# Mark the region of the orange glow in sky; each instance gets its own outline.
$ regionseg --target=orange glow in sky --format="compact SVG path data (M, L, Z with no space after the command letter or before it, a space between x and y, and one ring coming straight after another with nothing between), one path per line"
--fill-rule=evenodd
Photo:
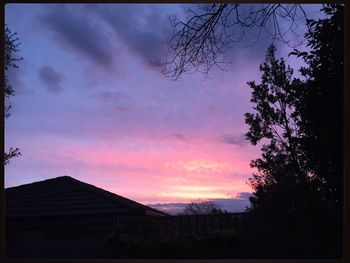
M249 129L244 121L244 114L252 111L250 90L246 82L260 79L259 65L265 56L265 47L260 47L253 52L248 48L240 48L234 51L233 63L228 71L213 70L205 81L201 74L185 74L180 81L174 81L164 76L157 67L150 66L149 61L162 61L168 47L163 45L173 32L168 17L182 11L182 7L175 5L124 5L86 5L70 7L63 5L32 5L10 4L6 6L6 23L13 32L17 32L21 43L19 56L24 58L8 77L16 92L16 96L11 97L12 113L5 126L5 149L18 146L23 154L5 167L5 186L9 187L66 175L145 204L187 202L199 199L229 199L252 191L246 180L254 173L249 163L260 155L258 147L253 147L243 136ZM113 19L105 19L104 13L116 16L117 24L109 24Z
M50 144L52 147L41 148L36 156L22 156L21 161L28 159L40 162L49 162L54 168L54 172L57 176L64 175L72 176L78 179L145 204L180 202L188 202L199 199L211 199L232 198L242 192L252 192L247 182L253 171L249 166L250 161L256 153L252 151L241 151L240 146L222 145L216 142L187 143L184 148L184 144L173 140L155 141L150 140L145 142L134 140L130 141L126 140L109 144L102 143L98 144L86 141L73 142L66 140L58 140ZM29 148L33 141L22 142ZM70 145L69 149L62 145Z

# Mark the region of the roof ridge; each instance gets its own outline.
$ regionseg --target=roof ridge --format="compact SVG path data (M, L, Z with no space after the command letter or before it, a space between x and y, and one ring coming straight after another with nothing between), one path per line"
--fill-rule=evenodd
M84 182L78 180L74 178L71 179L78 181L76 182L78 182L86 188L87 188L102 196L112 200L114 202L116 197L118 200L119 201L128 201L134 204L143 208L149 208L149 207L139 203L135 201L119 195L109 191L103 189L91 184ZM130 207L126 204L122 203L123 206L126 207Z
M33 201L38 200L44 197L46 198L47 197L59 196L66 193L67 192L69 192L73 189L65 189L67 190L59 191L54 193L50 193L37 196L28 199L16 201L11 202L8 204L5 205L10 206L15 206L17 205L29 203Z
M150 210L149 212L163 215L167 215L166 214L160 211L146 205L144 205L133 200L106 190L104 189L88 183L80 181L72 177L68 177L73 180L74 180L86 188L87 188L102 196L111 200L112 201L116 201L120 202L121 205L127 208L134 208L130 207L130 203L136 206L135 209L137 209L141 208L145 210ZM127 201L127 203L124 202Z
M122 196L118 195L114 193L103 189L91 184L87 183L66 175L61 176L44 180L22 185L8 188L6 190L24 189L33 185L39 185L43 183L57 180L59 182L67 182L67 179L75 185L66 189L65 188L61 189L59 188L54 191L50 193L39 194L30 198L26 197L26 199L22 200L15 201L7 204L11 206L26 203L35 200L50 196L61 195L67 191L71 191L76 188L83 188L92 192L110 201L116 202L117 201L119 205L128 209L137 210L141 210L147 213L147 212L154 213L160 215L167 215L162 212L148 206Z
M5 188L6 190L9 189L17 188L27 186L41 183L53 180L56 180L62 178L72 179L78 181L79 181L72 177L65 175L64 176L60 176L52 178L46 179L40 181L30 182L32 183L27 183L15 186Z
M71 189L62 189L62 190L54 192L55 193L47 192L49 193L40 194L36 196L30 198L30 197L24 200L19 200L8 203L6 204L10 206L11 206L25 203L40 199L40 198L47 197L51 197L56 195L60 195L64 193L73 190ZM30 186L36 184L42 183L48 181L56 180L60 178L67 178L75 180L75 179L69 176L65 175L66 176L61 176L53 178L46 179L41 181L38 181L30 183L12 187L7 188L4 190L9 190L21 188ZM76 180L76 181L80 182L77 180ZM6 200L6 195L5 198Z

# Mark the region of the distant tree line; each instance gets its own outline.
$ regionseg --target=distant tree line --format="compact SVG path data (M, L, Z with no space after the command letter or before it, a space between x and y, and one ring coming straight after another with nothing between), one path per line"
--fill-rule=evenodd
M215 214L224 213L225 211L221 209L219 205L216 203L212 201L199 200L195 200L187 204L183 210L180 214L187 215L202 215Z

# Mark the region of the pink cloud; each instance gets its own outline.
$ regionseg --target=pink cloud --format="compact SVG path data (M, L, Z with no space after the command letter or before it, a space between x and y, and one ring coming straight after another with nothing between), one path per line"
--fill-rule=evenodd
M20 160L23 164L31 162L35 164L45 164L48 168L42 170L50 173L45 176L57 177L66 174L126 197L145 203L151 203L168 202L188 202L195 199L204 198L230 198L241 192L247 192L251 190L246 183L247 179L252 173L249 163L255 152L243 151L238 147L228 147L215 141L209 142L188 142L187 147L183 147L183 142L175 139L162 141L141 139L115 141L109 144L63 139L59 140L49 137L42 137L40 145L45 144L45 141L50 141L45 148L37 148L34 143L25 143L26 156Z

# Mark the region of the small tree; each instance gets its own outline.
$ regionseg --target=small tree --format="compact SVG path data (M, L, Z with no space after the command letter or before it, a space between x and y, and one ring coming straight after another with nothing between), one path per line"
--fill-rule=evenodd
M10 112L11 106L9 99L10 97L15 95L15 92L8 79L7 74L10 67L18 68L17 62L23 59L15 54L19 52L19 48L20 43L18 43L18 38L16 37L17 33L12 33L9 28L5 24L5 30L4 61L5 76L4 81L4 91L6 102L5 100L4 116L6 120L10 116ZM10 147L9 152L4 152L4 163L5 165L9 164L11 158L20 156L21 154L19 148L14 148Z
M182 214L189 215L197 215L212 214L216 214L224 212L220 209L220 206L214 202L210 201L204 201L198 200L196 201L192 201L191 203L187 204L182 213Z

